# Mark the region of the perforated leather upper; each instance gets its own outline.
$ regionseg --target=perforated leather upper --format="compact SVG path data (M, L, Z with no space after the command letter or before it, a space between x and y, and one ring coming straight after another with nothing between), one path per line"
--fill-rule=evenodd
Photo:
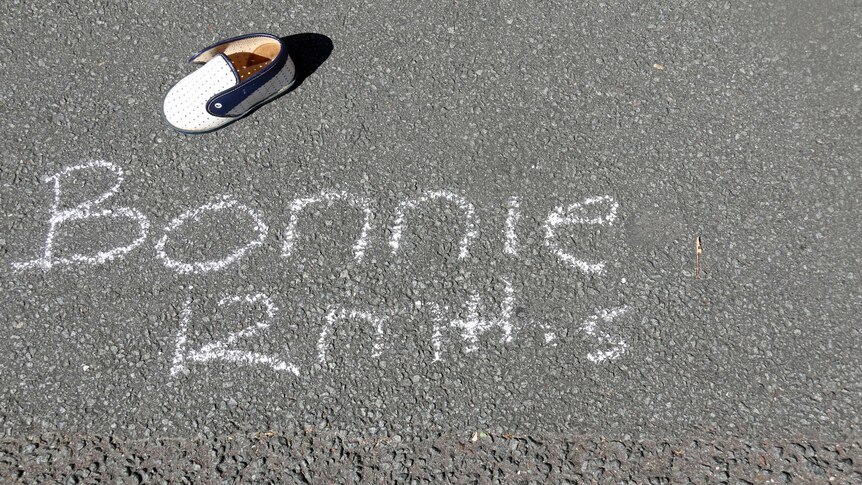
M225 57L218 55L210 60L199 69L182 79L169 91L164 100L164 113L167 120L170 124L183 131L207 131L212 130L230 121L230 118L212 116L206 109L207 102L217 94L236 85L238 81L233 69Z

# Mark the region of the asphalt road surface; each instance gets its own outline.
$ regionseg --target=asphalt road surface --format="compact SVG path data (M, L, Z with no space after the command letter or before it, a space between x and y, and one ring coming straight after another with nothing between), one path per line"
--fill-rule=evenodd
M158 455L171 446L204 447L238 435L318 443L293 458L319 457L293 479L315 481L320 468L352 440L399 448L396 462L450 446L453 456L494 440L506 452L478 454L486 464L518 452L514 437L565 451L567 440L618 439L629 461L641 443L722 442L726 449L764 448L764 457L781 456L770 443L798 443L785 473L755 457L741 467L716 471L730 478L775 481L809 476L816 456L822 479L859 480L862 401L862 223L862 6L857 2L474 2L466 1L363 3L304 2L5 2L0 7L3 152L0 161L0 388L1 472L27 481L41 473L68 474L60 452L46 472L27 467L46 446L76 451L76 436L133 443ZM221 38L259 30L285 36L302 77L297 88L223 130L200 136L178 135L163 122L160 102L171 85L190 72L187 55ZM693 473L615 464L573 467L582 480L673 480ZM464 465L443 479L499 478L493 466L478 471ZM528 479L565 478L560 464L524 471ZM145 473L132 469L130 478L153 478L182 465L167 459ZM390 478L411 478L384 466L373 469ZM200 472L219 476L214 460ZM366 465L387 459L368 451Z

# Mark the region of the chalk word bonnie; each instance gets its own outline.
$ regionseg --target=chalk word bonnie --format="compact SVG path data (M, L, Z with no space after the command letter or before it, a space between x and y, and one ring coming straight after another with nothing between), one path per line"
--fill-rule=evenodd
M53 202L49 212L47 234L39 257L31 260L11 263L17 271L40 268L48 271L56 266L76 264L104 264L121 258L143 245L150 235L151 224L143 212L136 208L111 206L107 203L118 191L125 178L124 171L116 164L105 161L93 161L68 167L46 178L53 186ZM235 263L268 239L269 227L259 212L227 195L220 195L211 201L181 213L164 226L154 245L156 256L168 268L182 274L204 274L221 270ZM181 227L198 222L205 213L229 213L249 219L252 229L246 242L218 259L199 261L183 261L167 253L171 236ZM564 264L587 274L603 274L606 261L589 261L566 250L558 241L557 232L560 227L568 225L611 225L616 221L619 205L611 196L588 197L579 202L555 207L543 223L545 247ZM64 225L72 221L92 220L102 218L124 220L135 229L136 237L124 245L88 254L55 255L54 240ZM444 201L459 209L464 225L464 231L458 245L458 257L462 259L469 256L470 247L478 234L478 218L473 204L459 194L446 190L431 190L401 202L396 208L388 242L391 254L399 253L409 214L430 201ZM297 198L291 202L281 256L288 259L294 252L300 216L307 207L316 204L342 202L362 212L362 226L352 247L355 260L361 263L368 247L374 217L369 199L344 192L323 192L315 195ZM96 197L69 208L61 209L64 180L74 173L82 171L102 171L111 173L116 179L111 188ZM507 218L503 232L505 254L517 256L520 249L516 230L520 215L520 197L509 197ZM591 205L603 210L602 215L589 216Z

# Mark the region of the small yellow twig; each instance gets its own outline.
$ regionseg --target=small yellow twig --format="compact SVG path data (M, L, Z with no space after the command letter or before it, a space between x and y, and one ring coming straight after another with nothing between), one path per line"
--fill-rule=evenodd
M697 236L695 240L696 260L696 279L700 279L701 273L701 257L703 250L700 236Z

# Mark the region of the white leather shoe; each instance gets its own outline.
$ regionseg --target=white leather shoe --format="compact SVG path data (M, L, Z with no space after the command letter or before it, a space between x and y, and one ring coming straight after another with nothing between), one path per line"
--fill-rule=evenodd
M190 58L189 63L204 64L199 69L181 80L168 91L163 104L165 118L176 130L186 133L204 133L216 130L244 116L254 109L288 90L295 80L295 66L284 44L279 37L270 34L256 33L227 39L207 47Z

